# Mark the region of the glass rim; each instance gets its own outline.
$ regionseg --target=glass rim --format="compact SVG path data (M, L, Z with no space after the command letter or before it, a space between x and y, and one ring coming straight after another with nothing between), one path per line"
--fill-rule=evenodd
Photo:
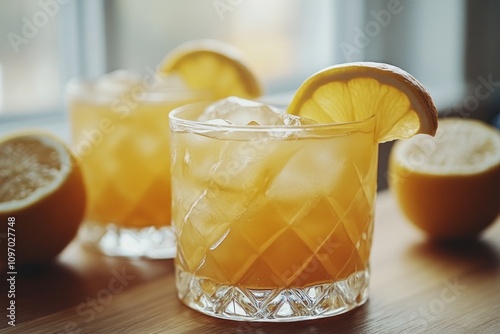
M201 101L180 106L173 109L169 114L169 120L171 125L176 124L202 130L221 131L255 132L283 132L281 131L293 132L326 130L330 129L337 130L344 128L356 130L366 129L367 123L374 122L373 127L370 131L375 131L376 114L372 114L368 117L361 120L332 123L321 123L301 125L259 125L236 125L214 124L208 123L204 121L197 121L178 117L177 115L188 110L203 108L216 101ZM287 104L278 106L281 110L286 109Z
M204 100L212 99L212 94L209 90L199 89L193 89L186 87L180 87L170 88L163 90L158 90L150 91L143 85L141 81L124 89L119 89L115 91L100 89L96 89L94 85L96 84L97 80L89 79L82 77L74 77L67 82L65 86L65 94L71 97L84 97L92 100L95 99L109 98L111 101L117 98L121 98L125 94L133 94L136 87L141 87L141 97L136 99L139 101L153 102L158 101L170 101L177 102L188 101L193 99Z

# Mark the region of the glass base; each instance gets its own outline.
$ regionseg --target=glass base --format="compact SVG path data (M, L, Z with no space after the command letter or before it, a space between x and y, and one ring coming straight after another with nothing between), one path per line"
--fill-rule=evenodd
M307 320L328 317L344 313L365 303L368 297L369 270L359 271L351 275L347 279L326 284L322 284L301 288L271 289L251 289L239 286L221 285L211 280L196 277L189 273L183 271L176 265L176 282L179 299L191 308L208 315L229 320L271 322L283 322Z
M96 249L106 255L110 256L133 257L142 257L154 259L166 259L175 257L176 250L175 245L175 232L171 226L167 226L159 228L152 227L142 228L126 228L120 227L114 224L101 225L96 223L86 222L79 228L78 237L85 245Z

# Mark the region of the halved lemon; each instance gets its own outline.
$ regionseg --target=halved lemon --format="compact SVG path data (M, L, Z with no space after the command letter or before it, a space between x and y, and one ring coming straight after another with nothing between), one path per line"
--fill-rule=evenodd
M408 140L396 142L390 155L389 174L390 186L403 211L412 222L429 236L436 239L472 238L476 236L496 219L500 211L500 131L480 121L469 119L450 118L440 120L437 135L433 138L426 136L416 136Z
M237 49L232 46L219 41L211 40L197 40L184 43L176 48L166 56L159 67L160 73L167 74L176 74L180 76L189 88L196 89L201 89L210 91L215 99L218 99L234 95L245 98L254 98L259 97L262 93L261 87L255 76L244 61L242 56Z
M429 94L421 84L411 75L399 68L388 64L369 62L339 64L326 68L309 77L298 89L288 109L288 113L301 116L315 120L321 123L338 123L364 120L375 114L377 122L376 129L376 138L380 143L396 139L408 138L418 133L434 135L437 127L437 111Z
M7 266L7 246L14 250L16 265L49 262L74 238L83 216L86 201L82 175L70 150L63 142L48 133L40 132L25 132L11 135L0 140L0 221L2 225L7 236L1 243L4 256L0 257L0 267Z

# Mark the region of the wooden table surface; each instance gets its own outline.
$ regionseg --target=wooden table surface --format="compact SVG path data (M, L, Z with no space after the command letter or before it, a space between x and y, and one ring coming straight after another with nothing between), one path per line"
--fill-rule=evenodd
M498 221L484 233L479 241L446 246L427 243L422 235L405 220L389 192L380 192L377 200L374 241L371 262L372 271L369 299L365 305L344 315L318 320L290 323L250 323L221 320L202 315L186 307L177 300L174 284L173 260L134 260L104 257L73 242L51 266L28 272L18 272L16 279L16 327L8 326L6 317L7 293L6 279L2 280L2 308L5 315L1 316L0 332L39 333L301 333L454 333L500 333L500 222Z

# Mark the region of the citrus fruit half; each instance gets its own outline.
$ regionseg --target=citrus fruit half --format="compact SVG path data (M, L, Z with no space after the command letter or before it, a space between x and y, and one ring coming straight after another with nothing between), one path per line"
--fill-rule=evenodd
M500 211L500 130L476 120L454 118L440 119L437 135L433 138L426 136L416 136L408 140L397 142L391 152L389 167L389 183L402 210L411 221L431 238L440 239L472 238L476 236L496 219Z
M4 267L7 263L7 246L15 253L15 265L42 263L50 261L73 239L83 217L86 199L82 175L71 152L64 143L52 135L41 132L14 133L13 135L0 139L0 218L1 226L6 227L2 232L6 234L6 238L0 243L5 251L0 259L0 267Z

